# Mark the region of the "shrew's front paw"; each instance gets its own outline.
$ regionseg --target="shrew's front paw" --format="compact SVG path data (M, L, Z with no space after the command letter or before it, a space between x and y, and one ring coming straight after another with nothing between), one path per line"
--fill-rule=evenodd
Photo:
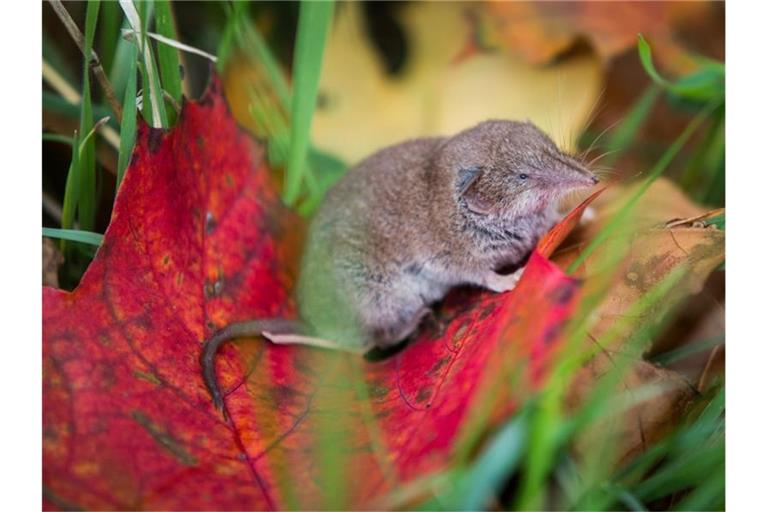
M487 274L484 281L484 286L493 291L498 293L513 290L518 283L523 272L523 268L521 268L511 274L503 275L492 271Z

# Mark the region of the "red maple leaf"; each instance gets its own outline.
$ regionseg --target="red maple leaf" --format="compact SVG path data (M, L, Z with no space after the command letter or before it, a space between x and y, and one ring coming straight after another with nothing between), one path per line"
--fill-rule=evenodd
M114 207L113 218L96 256L75 292L43 289L43 489L46 507L100 509L234 509L364 507L396 486L449 465L460 437L509 414L539 380L576 299L579 285L535 251L516 290L503 294L466 290L451 294L439 310L440 327L424 328L417 340L395 355L378 362L324 350L295 346L276 346L259 339L224 346L216 363L230 419L216 412L201 377L199 358L203 340L219 327L233 321L256 317L290 317L293 312L290 291L303 222L281 206L264 161L264 148L237 127L226 106L216 76L202 100L185 104L177 126L168 133L140 125L134 156ZM547 257L577 220L586 202L542 241L540 248Z

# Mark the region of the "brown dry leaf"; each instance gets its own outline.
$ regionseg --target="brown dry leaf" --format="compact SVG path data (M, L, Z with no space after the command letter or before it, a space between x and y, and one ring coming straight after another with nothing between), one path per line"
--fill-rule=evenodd
M725 345L721 344L714 347L710 353L706 364L697 382L697 390L701 393L705 392L719 380L722 381L725 374Z
M473 30L470 14L484 8L482 4L461 2L441 3L408 3L398 11L408 44L408 56L402 72L394 76L387 74L366 31L360 3L339 4L325 51L319 90L324 99L313 118L312 141L318 148L339 156L351 164L388 145L413 137L453 134L488 118L529 119L542 128L567 149L574 149L573 142L584 126L597 99L601 83L601 64L594 55L584 54L546 68L531 66L520 58L503 53L476 54L456 62ZM240 60L231 65L224 78L227 96L238 121L253 131L257 130L248 113L248 83L259 78L247 62Z
M679 300L699 292L710 273L724 261L725 232L715 229L678 225L667 227L668 220L701 216L706 211L692 202L668 179L658 179L640 199L627 223L583 263L578 273L599 286L597 277L605 273L601 267L607 253L620 252L624 254L617 273L609 277L613 282L610 293L597 311L598 320L590 332L595 338L599 338L612 326L621 320L624 325L622 331L611 345L620 345L626 337L648 321L655 320L657 312L652 309L643 313L642 317L627 322L624 315L630 307L657 285L674 270L682 266L689 267L666 302ZM582 240L591 240L626 202L638 185L618 187L609 190L595 201L596 219L581 232ZM584 243L569 244L555 255L553 260L563 267L569 264L583 247Z
M580 442L579 447L594 446L595 439L616 434L619 448L615 454L617 462L643 449L666 434L680 419L685 408L696 395L695 389L680 373L656 366L641 359L640 351L648 347L627 347L626 342L641 329L662 321L657 307L633 312L631 308L674 271L686 267L683 277L663 300L665 308L698 292L708 277L724 260L725 232L716 229L691 227L690 223L665 227L670 219L696 218L705 214L704 209L688 200L670 180L662 178L655 182L637 204L635 213L622 231L611 238L586 261L578 271L584 278L585 293L608 286L606 297L596 310L588 334L596 345L597 354L577 375L567 401L568 406L576 408L617 360L629 358L630 370L615 392L629 391L628 396L647 392L650 386L655 386L660 392L619 414L614 425L595 425ZM610 188L594 202L597 216L594 222L581 231L579 240L590 240L625 203L637 186ZM585 243L577 241L554 255L553 260L562 267L570 263ZM622 255L617 272L615 265L607 272L599 265L607 251L615 251Z
M617 423L607 422L593 426L577 441L576 452L581 455L600 446L616 446L612 459L618 463L627 460L663 438L683 415L696 396L694 388L678 373L654 365L645 361L639 360L632 363L631 367L624 375L617 392L626 391L629 399L636 398L635 394L639 394L655 387L656 392L651 399L641 401L613 418ZM590 360L588 364L577 373L566 401L566 407L571 410L577 410L598 382L621 355L602 352Z
M691 55L674 40L673 33L675 25L709 7L703 2L623 2L488 2L487 7L488 15L486 22L491 32L490 37L511 53L521 57L531 64L542 65L552 62L570 50L581 40L586 40L604 62L634 47L637 41L637 34L642 33L654 43L654 49L665 65L679 72L689 71L696 67Z

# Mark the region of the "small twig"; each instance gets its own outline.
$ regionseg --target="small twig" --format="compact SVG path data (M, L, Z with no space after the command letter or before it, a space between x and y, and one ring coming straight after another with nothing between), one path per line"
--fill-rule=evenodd
M181 106L171 95L168 91L164 90L163 91L163 96L172 106L177 114L179 114L181 110Z
M122 121L122 110L119 102L101 64L98 56L95 51L91 48L91 55L87 56L90 68L101 87L105 95L107 101L115 115L118 125ZM60 0L49 0L52 7L77 45L81 52L85 57L85 49L84 36L77 26Z

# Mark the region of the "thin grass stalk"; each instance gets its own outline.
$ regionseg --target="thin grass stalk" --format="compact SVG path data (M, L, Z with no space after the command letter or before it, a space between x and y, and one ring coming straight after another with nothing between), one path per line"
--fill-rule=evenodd
M300 8L297 37L293 68L294 84L291 108L291 144L288 158L283 196L286 203L292 205L297 201L301 184L306 168L312 117L315 109L323 54L334 6L332 2L313 2L303 1Z

